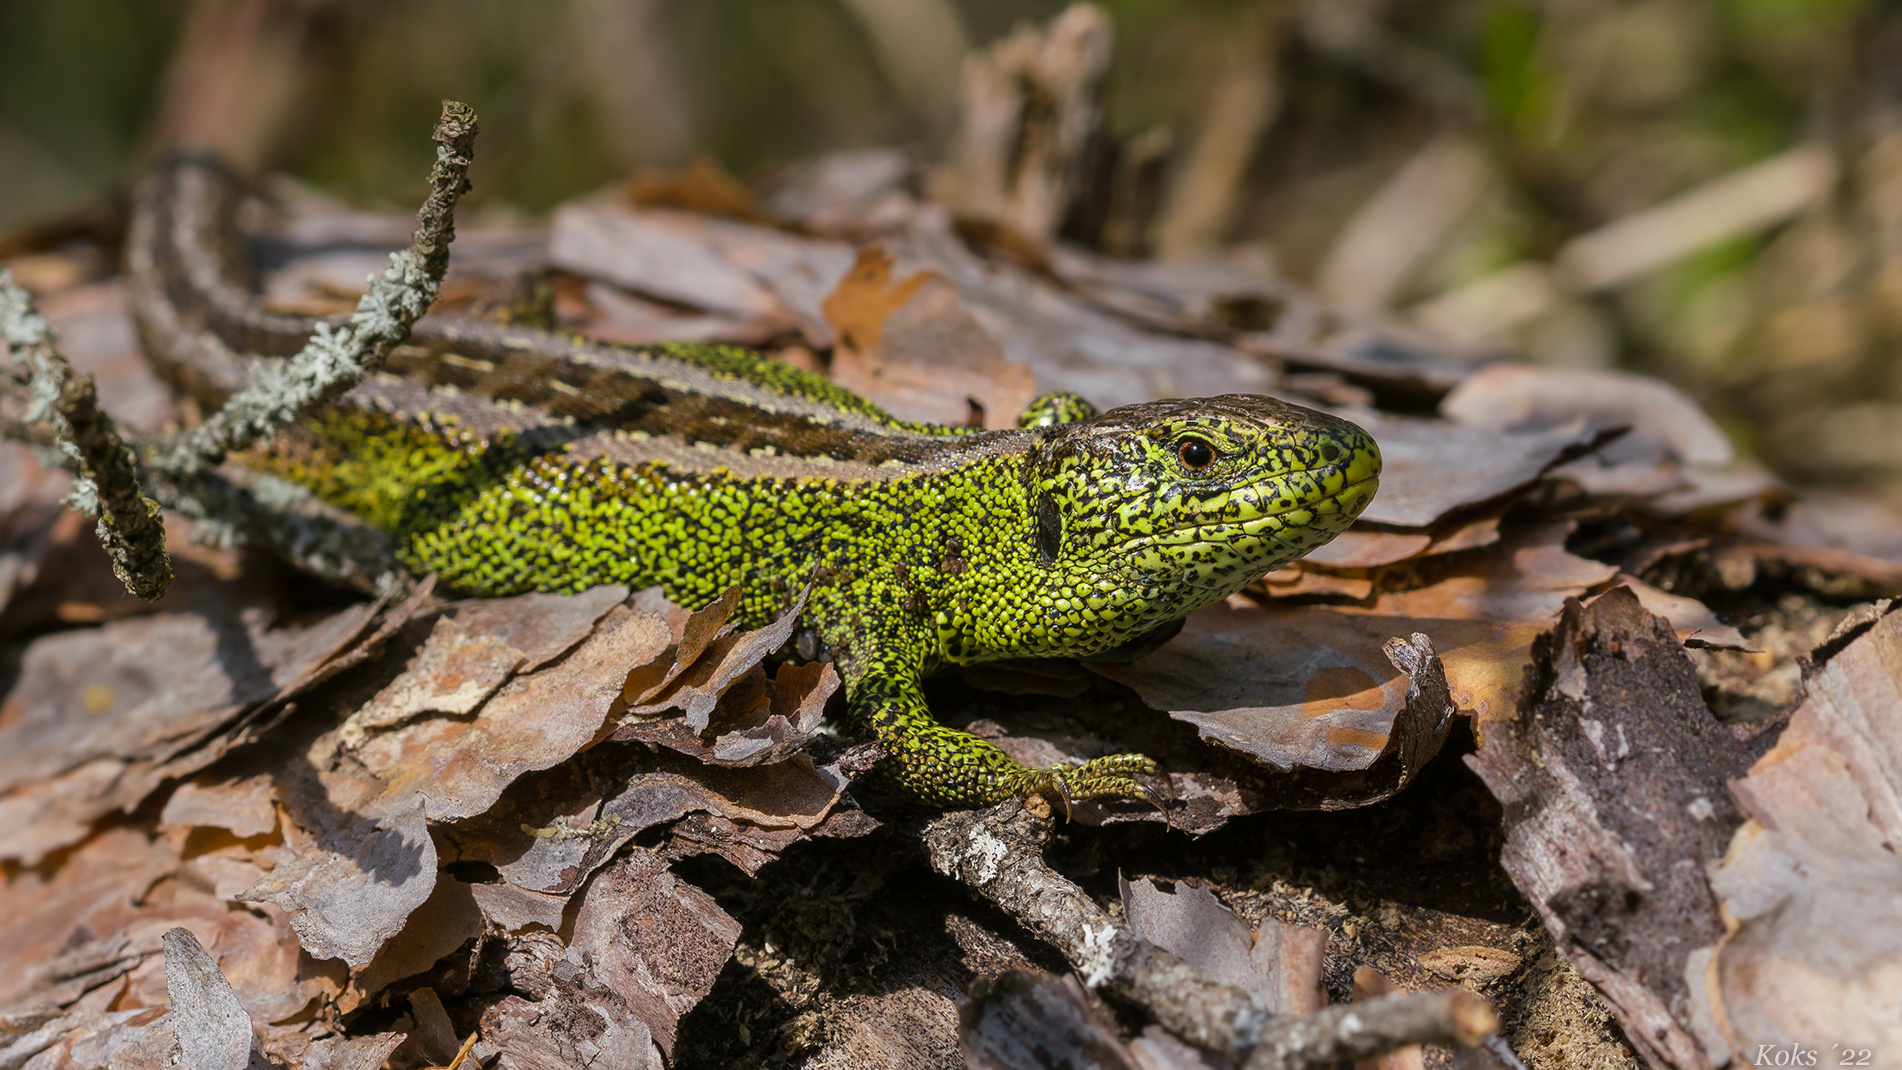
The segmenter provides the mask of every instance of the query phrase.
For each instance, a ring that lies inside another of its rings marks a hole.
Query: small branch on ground
[[[91,378],[75,375],[53,347],[52,335],[24,292],[0,274],[0,331],[26,372],[13,376],[12,390],[30,401],[23,417],[10,412],[0,419],[0,434],[38,444],[52,443],[79,480],[68,504],[100,519],[99,532],[127,589],[145,599],[159,598],[171,578],[160,508],[171,507],[204,524],[203,532],[267,544],[299,568],[336,581],[388,594],[406,583],[387,539],[280,479],[213,471],[229,454],[277,432],[305,414],[342,396],[384,362],[437,297],[454,235],[453,211],[467,189],[477,118],[469,106],[449,100],[434,132],[438,155],[410,249],[392,255],[391,269],[375,280],[345,327],[320,325],[303,350],[291,359],[259,363],[250,384],[198,427],[153,446],[145,455],[146,471],[98,406]]]
[[[33,400],[24,423],[41,425],[51,431],[62,465],[76,477],[67,505],[98,520],[97,534],[112,560],[115,573],[129,592],[146,601],[161,598],[173,576],[158,502],[141,493],[137,460],[110,417],[100,408],[93,377],[76,373],[58,350],[52,330],[8,272],[0,271],[0,332],[12,356],[24,369],[23,387]]]
[[[1469,989],[1456,987],[1437,991],[1388,995],[1356,1003],[1335,1005],[1312,1014],[1277,1018],[1264,1030],[1244,1065],[1247,1070],[1276,1070],[1325,1066],[1373,1058],[1414,1044],[1433,1043],[1472,1047],[1497,1030],[1501,1022],[1488,1000]]]
[[[1046,865],[1040,852],[1050,827],[1014,800],[989,810],[947,814],[925,824],[921,837],[935,871],[958,880],[1000,907],[1032,933],[1061,951],[1089,987],[1149,1014],[1177,1036],[1254,1070],[1322,1066],[1346,1059],[1364,1058],[1418,1043],[1472,1044],[1498,1027],[1496,1017],[1485,999],[1465,989],[1390,996],[1299,1017],[1277,1017],[1261,1009],[1242,990],[1207,980],[1176,956],[1134,936],[1082,889]]]

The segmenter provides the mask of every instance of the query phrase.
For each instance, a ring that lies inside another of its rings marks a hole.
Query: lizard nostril
[[[1342,450],[1335,444],[1329,443],[1323,445],[1320,450],[1321,457],[1328,463],[1335,463],[1341,458]]]

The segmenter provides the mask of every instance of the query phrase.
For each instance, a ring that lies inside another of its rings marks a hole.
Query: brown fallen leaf
[[[352,967],[365,966],[404,928],[412,913],[428,900],[437,883],[437,853],[426,824],[423,801],[419,798],[407,809],[386,811],[379,820],[341,812],[321,837],[238,896],[240,902],[269,903],[293,915],[292,924],[304,949],[318,959],[341,959]]]
[[[274,903],[297,915],[293,923],[305,948],[318,958],[341,958],[357,968],[369,964],[437,890],[438,856],[426,825],[473,816],[489,809],[511,782],[528,772],[553,766],[601,737],[628,669],[662,656],[672,634],[662,615],[636,612],[614,602],[623,591],[572,596],[584,610],[577,615],[557,598],[487,609],[489,623],[513,628],[524,610],[547,619],[566,617],[577,628],[595,627],[567,658],[507,682],[470,717],[437,717],[375,733],[355,750],[343,746],[342,728],[324,734],[309,755],[318,767],[292,775],[285,803],[297,826],[310,834],[299,840],[296,857],[261,880],[243,899]]]
[[[179,1040],[164,1007],[121,1011],[81,1010],[44,1023],[14,1044],[32,1052],[34,1070],[43,1066],[124,1067],[130,1070],[160,1070],[170,1065]]]
[[[320,1035],[313,1038],[309,1032],[288,1029],[266,1031],[261,1040],[261,1047],[266,1054],[282,1063],[286,1070],[380,1070],[406,1038],[403,1032],[370,1033],[356,1036]]]
[[[887,318],[904,305],[926,284],[937,276],[930,270],[918,271],[895,283],[891,277],[893,261],[878,242],[860,247],[854,263],[822,305],[822,310],[837,332],[839,346],[862,353],[871,352],[879,347]]]
[[[342,988],[342,971],[301,957],[287,916],[269,907],[248,909],[232,902],[233,896],[284,856],[280,845],[231,842],[181,860],[182,835],[151,840],[133,829],[105,831],[70,850],[55,873],[14,878],[0,886],[0,903],[9,922],[0,936],[8,982],[0,985],[0,1008],[34,1006],[59,1009],[158,1006],[167,1004],[162,937],[181,924],[217,953],[219,967],[233,983],[240,1003],[260,1022],[284,1021],[302,1014],[313,1001],[335,995]],[[126,889],[142,889],[136,901]]]
[[[1649,439],[1662,443],[1679,462],[1705,466],[1726,466],[1735,454],[1726,435],[1693,399],[1663,380],[1604,369],[1542,367],[1529,364],[1502,362],[1483,367],[1465,378],[1441,401],[1440,413],[1462,425],[1492,430],[1522,430],[1561,426],[1583,418],[1609,425],[1627,424],[1635,428],[1627,441]]]
[[[821,236],[857,239],[868,235],[902,230],[911,222],[920,205],[915,193],[920,162],[912,153],[899,149],[869,148],[833,153],[792,165],[766,177],[758,188],[762,207],[784,226]]]
[[[1100,307],[1160,331],[1188,333],[1223,339],[1238,349],[1302,371],[1335,373],[1349,381],[1412,399],[1436,400],[1479,366],[1496,359],[1498,354],[1461,348],[1403,324],[1349,315],[1328,307],[1266,266],[1243,256],[1198,258],[1169,262],[1124,260],[1063,246],[1050,257],[1055,273],[1067,288]]]
[[[465,715],[474,711],[524,663],[523,654],[492,634],[471,634],[448,616],[438,618],[415,663],[400,677],[377,694],[369,703],[353,712],[341,731],[346,745],[361,746],[373,730],[390,728],[426,714]]]
[[[1339,772],[1366,770],[1410,732],[1425,733],[1429,755],[1444,734],[1447,704],[1425,711],[1425,723],[1416,725],[1397,720],[1408,708],[1410,683],[1384,652],[1386,621],[1326,613],[1223,606],[1195,613],[1175,640],[1131,665],[1090,665],[1091,670],[1135,689],[1145,703],[1195,726],[1203,737],[1278,770],[1301,768]],[[1346,659],[1370,646],[1372,654],[1357,662]]]
[[[697,733],[688,717],[630,719],[615,730],[611,740],[655,743],[714,766],[754,766],[784,760],[802,748],[820,726],[828,701],[837,693],[841,683],[830,663],[780,666],[771,679],[756,664],[719,698],[705,728]]]
[[[425,901],[410,914],[402,928],[389,938],[368,962],[353,970],[348,987],[336,998],[335,1004],[341,1013],[349,1013],[380,995],[392,982],[424,972],[437,961],[485,932],[484,917],[470,885],[441,873]]]
[[[652,755],[637,746],[607,745],[559,768],[527,778],[491,812],[442,829],[449,860],[479,860],[495,865],[503,883],[533,894],[522,896],[487,885],[475,885],[477,898],[493,920],[519,919],[551,910],[558,914],[569,895],[634,837],[657,826],[670,826],[668,840],[691,839],[693,845],[668,848],[675,857],[733,849],[736,863],[752,871],[795,842],[830,828],[844,778],[802,757],[715,777],[715,771],[688,760]],[[688,828],[694,814],[707,820]],[[874,826],[838,834],[859,835]]]
[[[1424,553],[1433,543],[1433,537],[1423,532],[1398,532],[1357,525],[1306,555],[1302,562],[1341,568],[1365,568],[1397,562]]]
[[[1065,715],[1037,714],[1031,702],[991,700],[972,727],[1027,764],[1043,765],[1136,749],[1153,756],[1170,775],[1178,802],[1171,812],[1177,826],[1202,832],[1238,815],[1281,806],[1336,808],[1364,804],[1398,791],[1439,745],[1447,705],[1476,715],[1479,732],[1490,719],[1513,716],[1533,639],[1547,628],[1566,598],[1585,594],[1615,577],[1616,567],[1574,556],[1563,547],[1573,525],[1561,522],[1512,527],[1496,549],[1455,557],[1413,579],[1436,581],[1350,605],[1256,605],[1238,597],[1192,615],[1172,641],[1126,665],[1106,663],[1035,665],[1042,678],[1020,672],[965,674],[974,686],[1028,694],[1080,694],[1089,676],[1106,677],[1136,691],[1091,691]],[[1444,700],[1411,695],[1415,682],[1399,669],[1390,640],[1423,634],[1446,684]],[[1166,711],[1217,748],[1184,740],[1151,711]],[[1145,812],[1135,807],[1114,820],[1140,819]],[[1083,820],[1101,820],[1086,806]]]
[[[513,675],[535,671],[581,642],[605,613],[628,596],[625,586],[605,585],[577,595],[532,594],[510,598],[458,603],[447,608],[406,670],[348,718],[340,732],[346,745],[360,747],[374,729],[386,729],[429,713],[457,716],[472,713]]]
[[[806,599],[803,593],[775,622],[763,628],[735,635],[726,621],[737,601],[738,589],[732,588],[712,605],[690,616],[673,651],[673,664],[658,682],[648,683],[653,672],[630,671],[620,692],[628,707],[625,723],[678,711],[692,731],[705,732],[716,707],[729,690],[758,672],[761,661],[789,643]]]
[[[188,1066],[210,1070],[244,1070],[250,1063],[255,1041],[251,1021],[226,978],[189,930],[177,927],[164,934],[167,986],[171,1014],[169,1019],[177,1036],[181,1061]]]
[[[706,894],[674,877],[652,853],[638,850],[590,880],[575,918],[563,972],[577,983],[553,986],[537,1001],[512,994],[489,1006],[482,1016],[481,1034],[511,1062],[528,1065],[605,1065],[662,1068],[673,1047],[679,1017],[705,996],[731,955],[741,927]],[[600,1025],[587,1031],[549,1030],[544,1023],[583,1014]]]
[[[1380,490],[1360,518],[1365,522],[1403,528],[1424,528],[1458,510],[1492,502],[1526,490],[1556,466],[1602,447],[1615,433],[1595,430],[1580,423],[1538,431],[1498,431],[1465,427],[1448,421],[1389,415],[1368,409],[1343,412],[1369,431],[1380,445],[1383,461]]]
[[[679,171],[639,170],[627,183],[626,196],[631,204],[641,207],[675,208],[702,215],[722,217],[756,223],[768,221],[749,190],[730,175],[712,158],[701,155]]]
[[[1737,462],[1730,440],[1694,400],[1663,380],[1601,369],[1557,368],[1502,362],[1482,368],[1456,386],[1441,402],[1441,414],[1466,426],[1495,430],[1536,430],[1584,421],[1600,426],[1626,425],[1631,432],[1592,456],[1570,462],[1553,471],[1554,478],[1568,481],[1593,498],[1636,500],[1649,512],[1670,516],[1782,496],[1780,484],[1759,466]]]
[[[1052,286],[1041,275],[973,257],[955,237],[920,226],[894,247],[902,263],[936,268],[957,284],[959,295],[1009,359],[1025,364],[1034,372],[1040,390],[1073,390],[1105,409],[1167,397],[1210,396],[1225,393],[1274,393],[1277,377],[1271,366],[1248,354],[1204,338],[1152,331]]]
[[[357,795],[351,805],[374,815],[404,808],[412,798],[423,797],[428,818],[437,822],[469,817],[487,810],[513,780],[527,772],[552,767],[604,735],[608,717],[620,698],[621,682],[629,670],[652,662],[665,653],[670,633],[662,619],[617,605],[601,618],[594,631],[566,659],[505,683],[470,719],[436,718],[372,736],[354,752],[368,781],[352,787],[334,783],[330,793],[341,800]]]
[[[956,286],[932,269],[919,270],[896,282],[892,281],[893,260],[876,241],[862,248],[855,264],[824,303],[824,312],[838,330],[839,344],[833,355],[829,374],[838,384],[877,402],[901,418],[953,425],[977,424],[994,429],[1015,427],[1018,415],[1036,393],[1036,378],[1027,366],[1010,362],[980,323],[959,299]]]
[[[177,850],[132,829],[110,829],[73,849],[65,864],[51,872],[30,870],[10,877],[0,889],[4,907],[0,920],[0,1006],[31,1005],[65,1007],[93,989],[121,977],[142,958],[119,934],[134,914],[126,889],[149,887],[178,865]]]
[[[1723,624],[1707,606],[1697,600],[1672,594],[1621,573],[1616,579],[1617,584],[1631,590],[1646,610],[1669,621],[1681,640],[1689,646],[1750,652],[1755,649],[1734,626]]]
[[[407,614],[416,607],[408,602],[382,615],[383,603],[358,604],[301,627],[271,628],[241,604],[225,603],[202,613],[165,614],[116,622],[97,630],[58,633],[30,644],[0,726],[0,856],[32,861],[83,837],[99,816],[135,805],[168,777],[191,774],[232,746],[232,736],[214,737],[241,714],[311,688],[388,634],[386,629],[362,636],[373,621]]]
[[[755,323],[779,332],[796,331],[812,346],[830,349],[837,337],[820,310],[820,304],[853,261],[849,245],[795,236],[774,229],[665,209],[638,209],[595,201],[566,205],[555,212],[548,247],[549,260],[558,268],[610,282],[639,294]]]
[[[1339,574],[1329,569],[1304,567],[1298,563],[1267,574],[1249,590],[1253,595],[1266,600],[1277,600],[1287,604],[1303,602],[1363,602],[1374,596],[1373,578],[1363,570],[1344,570],[1347,574]]]
[[[202,827],[224,829],[241,839],[264,835],[276,830],[278,818],[275,802],[275,788],[270,776],[261,774],[233,781],[210,775],[202,775],[178,786],[166,802],[159,819],[161,829]]]
[[[1308,572],[1347,571],[1377,568],[1420,557],[1464,551],[1492,545],[1501,539],[1501,524],[1511,503],[1510,497],[1456,510],[1423,530],[1395,529],[1359,520],[1348,530],[1300,559],[1293,567]]]

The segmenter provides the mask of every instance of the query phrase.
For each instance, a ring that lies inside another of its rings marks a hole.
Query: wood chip
[[[1534,647],[1536,674],[1519,720],[1487,724],[1479,751],[1465,759],[1505,808],[1506,843],[1501,863],[1537,910],[1558,947],[1607,999],[1636,1048],[1661,1065],[1704,1066],[1688,1013],[1687,955],[1723,933],[1718,907],[1702,868],[1720,859],[1742,817],[1724,785],[1750,763],[1752,750],[1714,719],[1702,699],[1693,666],[1668,623],[1644,610],[1633,592],[1617,588],[1587,606],[1569,602],[1557,627]]]
[[[198,1070],[244,1070],[250,1064],[254,1038],[251,1020],[224,975],[189,930],[175,927],[164,935],[167,989],[170,1000],[171,1023],[177,1035],[183,1064]]]

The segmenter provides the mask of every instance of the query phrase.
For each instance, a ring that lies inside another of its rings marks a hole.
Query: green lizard
[[[248,457],[395,536],[404,566],[469,595],[581,590],[599,584],[658,585],[677,603],[701,606],[736,584],[742,625],[765,625],[807,592],[797,654],[836,662],[853,717],[888,749],[888,773],[913,797],[936,806],[970,806],[1019,795],[1154,797],[1136,777],[1156,772],[1149,758],[1128,753],[1049,770],[1024,767],[986,740],[937,724],[919,682],[938,667],[1008,658],[1096,655],[1154,634],[1333,538],[1365,507],[1377,488],[1381,454],[1365,430],[1329,415],[1252,394],[1158,401],[1099,413],[1073,394],[1048,395],[1031,406],[1017,431],[987,431],[903,422],[823,378],[739,349],[702,345],[616,346],[530,326],[431,316],[419,322],[410,346],[341,403]],[[252,352],[286,352],[315,324],[262,311],[243,289],[231,226],[237,187],[219,167],[186,157],[160,170],[142,190],[130,243],[134,305],[149,351],[174,378],[214,400]]]

